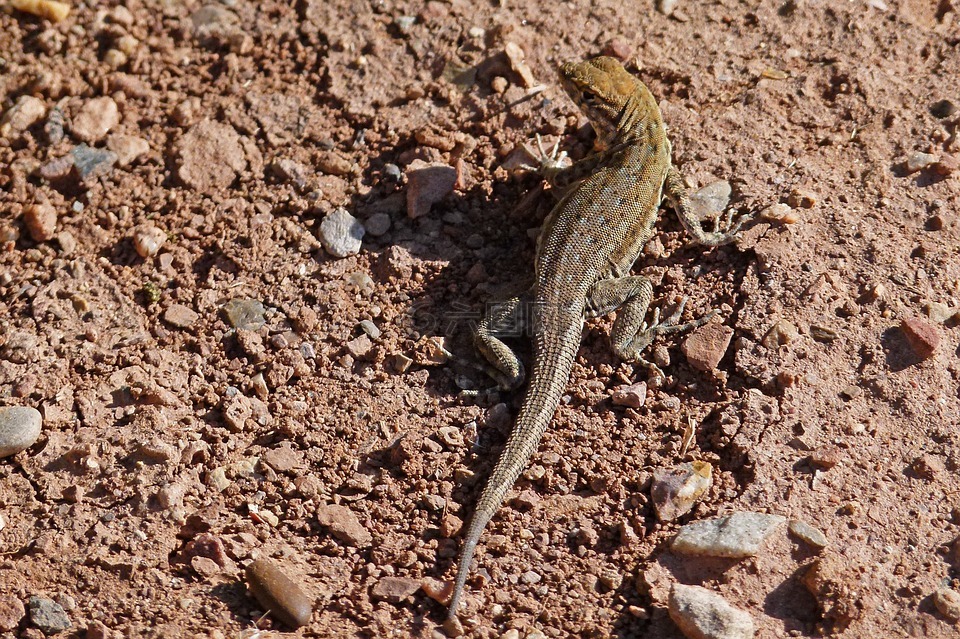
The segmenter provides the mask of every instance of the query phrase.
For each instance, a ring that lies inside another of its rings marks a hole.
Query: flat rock
[[[408,183],[407,188],[407,213],[410,218],[417,218],[429,213],[432,206],[453,191],[456,181],[457,175],[456,168],[440,163],[428,163],[421,160],[414,160],[407,168]]]
[[[104,138],[110,130],[120,122],[120,113],[116,103],[110,96],[104,96],[86,101],[72,121],[70,128],[73,135],[82,141],[91,144],[98,142]]]
[[[226,188],[230,186],[247,165],[245,153],[239,135],[232,126],[207,119],[195,124],[183,137],[177,146],[177,154],[179,158],[178,176],[185,185],[199,192],[208,192]]]
[[[380,579],[373,587],[371,591],[371,598],[375,600],[384,600],[394,604],[398,604],[419,590],[421,585],[420,580],[416,579],[401,577],[391,577],[387,576]]]
[[[32,446],[38,439],[41,433],[42,417],[39,411],[31,407],[19,406],[0,407],[0,458],[16,454]]]
[[[343,208],[338,208],[324,218],[320,225],[319,236],[324,249],[332,256],[341,258],[357,254],[360,249],[365,230],[361,223]]]
[[[738,512],[731,515],[694,522],[683,526],[671,546],[673,551],[681,554],[717,557],[740,558],[757,555],[761,545],[779,526],[786,522],[786,518],[778,515],[748,512]]]
[[[706,372],[715,369],[725,354],[734,333],[733,329],[721,324],[709,323],[696,330],[685,339],[681,348],[690,363],[694,368]]]
[[[753,619],[748,613],[733,606],[722,597],[705,588],[680,584],[674,584],[671,589],[668,601],[669,615],[688,639],[748,639],[754,637],[755,632]]]
[[[651,496],[658,518],[662,521],[672,521],[688,513],[696,503],[712,486],[712,465],[707,462],[696,461],[691,463],[686,463],[674,468],[657,469],[654,473],[651,488]]]
[[[372,542],[372,536],[362,524],[350,508],[341,505],[329,504],[320,507],[317,512],[318,523],[329,530],[332,535],[349,546],[356,547],[368,547]]]
[[[70,628],[72,624],[66,612],[61,605],[49,599],[37,596],[31,596],[28,603],[30,620],[32,624],[48,636],[56,634]]]
[[[79,144],[70,151],[69,158],[73,161],[69,169],[81,183],[109,173],[117,162],[117,154],[110,150],[91,147],[85,144]]]

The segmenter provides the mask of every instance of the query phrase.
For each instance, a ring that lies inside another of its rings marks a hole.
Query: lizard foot
[[[702,326],[718,313],[714,310],[697,319],[683,323],[679,323],[688,299],[685,295],[672,314],[661,321],[659,308],[654,308],[652,320],[650,324],[645,323],[641,325],[641,329],[626,350],[628,357],[626,358],[649,369],[652,374],[665,379],[665,375],[657,366],[641,357],[643,350],[659,335],[688,331]]]
[[[542,138],[539,133],[536,134],[537,148],[539,152],[538,166],[534,166],[525,164],[520,166],[522,169],[538,173],[545,177],[555,174],[564,168],[567,155],[565,151],[559,151],[559,137],[549,152],[545,150]]]

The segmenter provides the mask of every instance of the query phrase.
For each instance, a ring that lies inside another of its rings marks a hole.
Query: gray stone
[[[256,330],[265,323],[265,310],[263,304],[257,300],[246,298],[235,298],[224,305],[223,309],[228,321],[232,327],[241,330]]]
[[[73,161],[72,169],[79,180],[84,181],[108,173],[118,161],[118,155],[112,151],[90,147],[84,144],[80,144],[69,151]]]
[[[339,208],[325,217],[320,226],[320,240],[325,250],[334,257],[342,258],[359,253],[365,230],[358,220],[348,213],[345,209]]]
[[[718,181],[705,186],[690,195],[691,210],[700,219],[709,219],[714,218],[725,210],[729,202],[732,190],[728,181]]]
[[[788,529],[790,533],[815,548],[820,549],[825,548],[829,543],[826,537],[820,530],[809,524],[800,520],[791,519],[788,525]]]
[[[32,446],[37,440],[41,432],[42,418],[41,413],[32,407],[16,406],[0,407],[0,458],[16,454]]]
[[[367,231],[373,236],[379,237],[388,232],[392,223],[389,215],[383,212],[379,212],[371,215],[367,220],[365,226]]]
[[[748,613],[732,606],[721,596],[701,587],[675,584],[671,588],[668,604],[668,610],[671,618],[689,639],[750,639],[755,635],[754,622]]]
[[[53,635],[68,629],[72,624],[65,610],[58,604],[52,600],[37,596],[31,596],[28,603],[29,613],[31,623],[47,635]]]
[[[671,546],[673,551],[681,554],[733,558],[742,558],[756,555],[762,543],[780,526],[786,522],[786,517],[750,512],[739,512],[730,515],[691,523],[683,526]]]

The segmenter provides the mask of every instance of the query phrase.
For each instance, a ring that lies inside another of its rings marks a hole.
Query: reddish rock
[[[162,318],[166,323],[178,328],[188,328],[194,324],[199,318],[199,314],[187,306],[180,304],[173,304],[164,311]]]
[[[926,359],[932,356],[940,344],[940,336],[936,327],[928,322],[918,317],[913,317],[902,320],[901,324],[901,328],[912,350],[922,359]]]
[[[16,629],[26,614],[26,610],[22,602],[15,596],[8,594],[0,594],[0,630],[5,631],[11,631]]]
[[[44,242],[53,238],[56,232],[57,218],[57,213],[55,208],[46,202],[29,205],[24,209],[24,222],[31,237],[38,242]]]
[[[702,371],[710,371],[716,368],[726,352],[734,333],[733,329],[720,324],[710,323],[698,329],[686,338],[682,346],[682,350],[693,367]]]
[[[349,546],[358,547],[368,547],[372,542],[372,536],[362,525],[356,515],[347,507],[333,504],[329,504],[320,507],[317,512],[318,523],[325,528],[335,537]]]

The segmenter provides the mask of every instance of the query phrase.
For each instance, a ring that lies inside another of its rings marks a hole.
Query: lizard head
[[[562,86],[589,119],[602,143],[608,143],[617,135],[629,130],[649,113],[655,113],[658,108],[652,95],[643,83],[628,72],[619,61],[611,57],[602,56],[579,62],[569,62],[561,65],[560,72]]]

